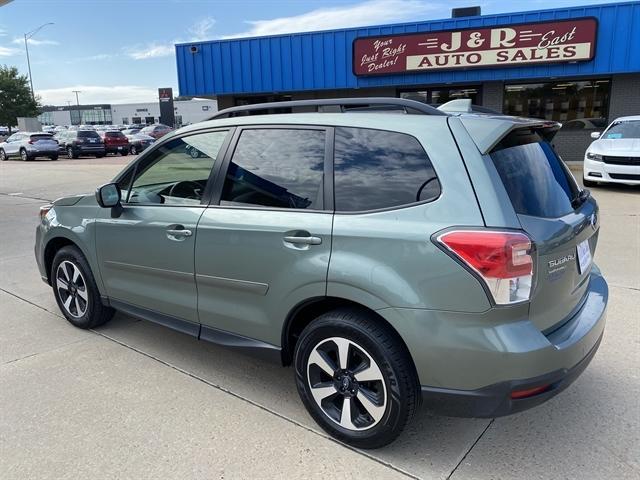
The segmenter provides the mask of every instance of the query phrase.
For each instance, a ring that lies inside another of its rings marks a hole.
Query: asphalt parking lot
[[[2,240],[0,271],[0,476],[3,480],[34,478],[306,478],[313,477],[498,479],[515,478],[638,479],[640,468],[640,190],[629,188],[597,188],[592,191],[600,202],[602,227],[595,259],[608,279],[611,295],[606,333],[600,350],[586,372],[569,389],[542,406],[514,416],[492,420],[477,420],[435,417],[423,410],[395,444],[381,450],[361,452],[344,446],[327,437],[308,416],[297,396],[292,370],[266,364],[155,325],[118,314],[111,322],[95,331],[79,331],[66,322],[59,313],[50,289],[40,279],[32,252],[39,204],[66,194],[88,192],[111,179],[133,156],[96,159],[22,162],[10,161],[0,164],[0,201]]]

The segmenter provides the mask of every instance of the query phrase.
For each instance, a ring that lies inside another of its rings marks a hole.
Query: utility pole
[[[24,40],[27,59],[29,76],[30,86],[32,98],[35,102],[35,95],[33,85],[31,69],[30,64],[30,58],[28,48],[28,40],[34,36],[37,32],[46,26],[55,24],[50,22],[44,24],[30,32],[24,34]]]
[[[73,93],[75,93],[77,105],[78,117],[78,125],[80,125],[82,120],[81,115],[80,109],[79,98],[78,94],[82,92],[80,91],[74,90]]]

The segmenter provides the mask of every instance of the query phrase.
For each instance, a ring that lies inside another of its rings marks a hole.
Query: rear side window
[[[578,188],[573,177],[568,171],[549,143],[543,140],[538,134],[526,130],[515,132],[506,137],[490,154],[516,212],[520,214],[541,217],[559,217],[573,211],[572,201],[578,193]]]
[[[337,211],[362,211],[389,208],[436,199],[440,193],[440,185],[430,160],[418,140],[410,135],[393,132],[359,128],[344,128],[340,127],[335,129],[335,145],[334,168],[335,202]]]
[[[325,146],[325,131],[304,129],[249,129],[242,132],[229,167],[223,189],[221,200],[221,205],[251,205],[268,207],[318,210],[323,208],[323,189]]]

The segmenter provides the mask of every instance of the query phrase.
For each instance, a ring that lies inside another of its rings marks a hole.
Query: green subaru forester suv
[[[595,354],[603,334],[609,287],[593,261],[600,225],[596,201],[578,185],[549,142],[560,125],[554,122],[510,117],[455,106],[439,110],[411,100],[372,98],[299,101],[236,107],[222,111],[211,120],[183,128],[163,138],[94,194],[64,197],[41,209],[34,253],[43,279],[51,285],[58,304],[68,321],[79,328],[94,328],[108,321],[115,311],[162,324],[196,338],[248,351],[293,367],[299,395],[314,420],[335,438],[361,448],[377,448],[395,440],[420,406],[447,416],[496,417],[524,410],[550,399],[577,378]]]

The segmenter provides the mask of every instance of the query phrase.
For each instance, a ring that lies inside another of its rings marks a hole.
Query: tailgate
[[[536,130],[524,128],[512,131],[491,150],[490,155],[509,197],[523,229],[532,240],[537,259],[534,267],[535,281],[530,300],[530,320],[543,332],[551,331],[569,319],[580,306],[588,288],[592,257],[595,251],[599,224],[597,203],[584,191],[580,190],[571,173],[546,140]]]

